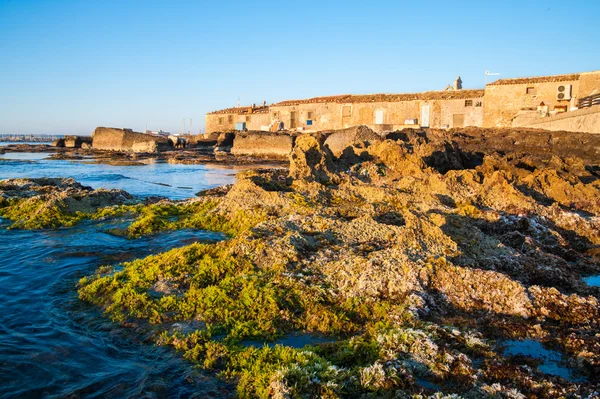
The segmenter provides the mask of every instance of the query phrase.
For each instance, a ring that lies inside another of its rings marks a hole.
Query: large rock
[[[51,144],[52,147],[56,147],[61,148],[65,147],[65,140],[61,138],[59,139],[55,139]]]
[[[323,146],[322,142],[319,138],[312,135],[304,135],[297,138],[293,151],[290,157],[290,176],[294,179],[325,184],[334,183],[335,181],[333,173],[334,169],[333,156],[330,150]]]
[[[124,129],[99,127],[94,130],[93,136],[92,147],[96,150],[102,150],[126,152],[147,153],[153,153],[172,149],[172,143],[168,138],[160,136],[155,136],[137,132],[134,132],[130,129]]]
[[[354,143],[358,142],[369,141],[369,142],[381,140],[381,136],[374,132],[366,126],[362,125],[336,131],[330,135],[326,140],[325,143],[335,156],[339,157],[346,148]]]
[[[135,198],[127,192],[117,189],[108,190],[104,189],[95,189],[82,185],[71,178],[24,178],[0,180],[0,211],[4,217],[13,221],[13,228],[37,229],[42,228],[53,228],[72,225],[81,219],[83,214],[92,214],[101,208],[109,206],[126,204],[135,202]]]
[[[64,140],[63,141],[64,147],[69,148],[81,148],[82,144],[86,143],[91,144],[92,140],[92,138],[88,136],[65,136]]]

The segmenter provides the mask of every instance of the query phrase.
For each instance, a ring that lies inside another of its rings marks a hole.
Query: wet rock
[[[94,190],[90,187],[84,186],[72,179],[56,178],[38,178],[36,179],[8,179],[0,181],[0,196],[3,206],[0,211],[3,216],[14,221],[13,227],[32,228],[39,228],[69,226],[82,219],[86,215],[91,215],[99,209],[111,206],[126,204],[135,202],[135,198],[125,191],[116,189],[109,190],[101,189]]]

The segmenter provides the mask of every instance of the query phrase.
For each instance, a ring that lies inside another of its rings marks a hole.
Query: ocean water
[[[172,350],[151,344],[144,331],[122,327],[111,322],[95,307],[79,300],[77,296],[77,282],[81,277],[92,274],[100,265],[115,264],[196,242],[211,242],[223,239],[223,235],[199,230],[183,230],[163,233],[135,240],[130,240],[106,233],[115,222],[88,221],[67,229],[36,231],[7,230],[7,222],[0,219],[0,362],[0,398],[145,398],[232,397],[232,388],[216,378],[197,369]],[[9,154],[0,160],[0,179],[12,177],[71,177],[91,187],[121,188],[139,196],[160,195],[175,199],[193,196],[199,190],[233,182],[237,168],[194,165],[151,164],[142,166],[117,166],[46,160],[44,154]]]
[[[165,196],[172,199],[181,199],[193,197],[197,191],[235,182],[235,173],[249,168],[249,166],[215,165],[196,165],[170,164],[163,162],[149,162],[145,164],[136,166],[118,166],[103,164],[94,164],[92,159],[80,160],[54,160],[48,159],[49,153],[8,153],[0,155],[0,179],[31,177],[71,177],[83,184],[96,188],[114,188],[123,189],[132,194],[142,196]]]
[[[590,276],[585,278],[584,281],[590,286],[596,287],[600,287],[600,275],[593,275],[595,276]]]

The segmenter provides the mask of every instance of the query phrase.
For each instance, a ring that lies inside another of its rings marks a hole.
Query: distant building
[[[386,131],[410,127],[439,128],[532,126],[554,130],[570,130],[600,133],[600,71],[575,74],[511,79],[501,79],[487,85],[485,89],[463,90],[460,76],[443,90],[409,94],[342,95],[285,101],[270,105],[230,108],[206,114],[206,132],[214,132],[245,129],[250,130],[276,130],[280,128],[305,132],[340,129],[357,125],[366,125],[377,131]]]

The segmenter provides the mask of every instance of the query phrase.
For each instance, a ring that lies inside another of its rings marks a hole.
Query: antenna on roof
[[[485,85],[487,85],[487,77],[490,76],[498,76],[501,74],[499,73],[492,73],[487,70],[485,72]]]

